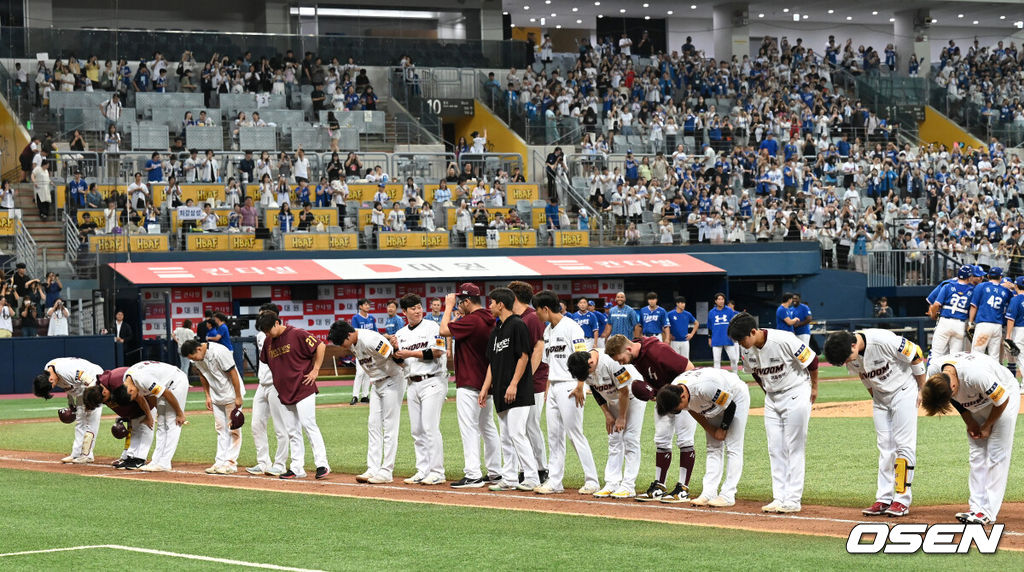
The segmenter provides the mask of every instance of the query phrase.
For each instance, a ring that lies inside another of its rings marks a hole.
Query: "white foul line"
[[[270,564],[258,563],[181,553],[143,548],[108,544],[110,545],[88,545],[72,547],[5,553],[0,553],[1,557],[38,554],[93,549],[110,549],[174,557],[232,565],[255,568],[296,572],[323,572],[316,570],[281,566]]]

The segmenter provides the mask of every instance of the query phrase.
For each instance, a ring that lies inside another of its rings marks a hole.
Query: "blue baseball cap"
[[[1003,269],[999,267],[994,267],[994,266],[989,269],[988,273],[988,277],[991,279],[1001,278],[1003,274]]]
[[[1016,286],[1020,288],[1024,288],[1024,276],[1018,276],[1015,282]]]
[[[971,277],[972,273],[972,265],[963,265],[958,269],[957,274],[957,279],[967,279]]]
[[[985,277],[986,273],[982,267],[977,265],[972,265],[972,276],[977,277]]]

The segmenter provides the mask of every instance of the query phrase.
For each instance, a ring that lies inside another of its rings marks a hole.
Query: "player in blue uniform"
[[[775,329],[792,333],[794,332],[794,326],[798,321],[792,314],[792,304],[793,294],[787,292],[783,294],[781,302],[776,311],[776,316]]]
[[[725,304],[726,300],[724,293],[716,293],[714,299],[714,307],[709,310],[708,314],[709,344],[713,350],[714,368],[721,369],[721,354],[724,347],[730,361],[732,371],[737,371],[739,356],[739,348],[727,334],[729,323],[736,312]]]
[[[977,285],[986,275],[985,271],[979,266],[975,265],[962,265],[957,272],[957,278],[953,278],[942,281],[930,292],[926,299],[930,307],[928,316],[934,320],[938,318],[938,307],[933,315],[931,307],[935,302],[943,286],[956,282],[960,276],[967,274],[966,279],[970,282],[972,286]]]
[[[368,299],[364,298],[357,301],[357,312],[352,318],[350,324],[356,329],[373,330],[371,331],[378,332],[376,321],[375,317],[369,314],[371,304]],[[355,362],[356,372],[353,384],[353,390],[352,399],[349,405],[354,405],[360,402],[369,403],[370,380],[356,360]]]
[[[660,336],[665,343],[669,343],[669,325],[666,311],[658,305],[658,295],[653,292],[648,292],[646,296],[648,305],[640,310],[640,319],[642,326],[642,335],[646,337],[649,336]]]
[[[397,315],[398,306],[396,301],[389,301],[387,307],[388,317],[385,319],[384,324],[385,333],[392,336],[396,334],[401,328],[405,326],[405,322],[401,317]]]
[[[596,300],[589,300],[588,310],[597,318],[599,336],[597,342],[597,348],[603,348],[607,337],[606,328],[607,330],[608,319],[605,313],[605,301],[599,298]]]
[[[971,353],[984,353],[999,361],[1002,347],[1003,334],[1002,330],[1003,320],[1012,294],[1001,284],[1002,272],[1001,267],[991,267],[988,273],[989,281],[980,284],[972,291],[971,305],[966,329],[971,330],[972,324],[976,324]]]
[[[794,333],[805,345],[809,345],[810,341],[810,324],[813,318],[812,312],[808,305],[804,304],[799,293],[793,293],[793,298],[791,302],[791,316],[798,320],[794,325]]]
[[[676,299],[676,308],[667,314],[670,327],[671,342],[670,343],[672,349],[689,360],[690,340],[697,331],[699,324],[695,317],[685,309],[686,303],[686,298],[679,295]]]
[[[929,309],[929,316],[939,315],[932,339],[930,359],[932,359],[962,351],[966,323],[970,310],[970,303],[975,286],[970,281],[973,271],[972,267],[964,265],[958,270],[957,278],[951,281],[945,281],[939,288],[939,292]]]
[[[1016,293],[1010,301],[1005,315],[1006,323],[1005,339],[1007,348],[1010,352],[1008,368],[1018,376],[1024,375],[1024,370],[1020,350],[1024,345],[1024,275],[1016,279],[1015,286],[1011,291]]]
[[[638,314],[634,309],[626,304],[626,297],[624,292],[618,292],[615,297],[615,305],[608,311],[608,332],[604,337],[620,334],[626,336],[629,340],[640,336],[640,332]]]
[[[595,348],[600,332],[598,320],[596,316],[589,310],[589,303],[587,297],[581,297],[577,302],[577,312],[566,314],[566,317],[568,317],[580,325],[584,333],[587,351]]]

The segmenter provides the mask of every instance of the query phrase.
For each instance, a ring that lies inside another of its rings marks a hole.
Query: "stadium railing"
[[[937,284],[949,276],[960,264],[944,253],[933,250],[921,250],[894,249],[890,250],[869,250],[864,259],[867,270],[867,287],[927,286]],[[850,255],[852,269],[858,270],[856,259],[851,248]]]

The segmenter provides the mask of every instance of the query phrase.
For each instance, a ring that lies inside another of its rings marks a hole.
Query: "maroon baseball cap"
[[[472,296],[479,297],[481,294],[479,287],[472,283],[468,282],[462,284],[458,286],[457,291],[457,296]]]

